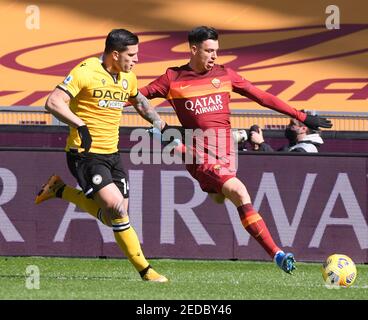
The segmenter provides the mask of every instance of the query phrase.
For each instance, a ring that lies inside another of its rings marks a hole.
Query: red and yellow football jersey
[[[158,97],[166,98],[176,111],[179,120],[184,128],[196,129],[198,128],[203,130],[210,129],[223,128],[230,129],[230,111],[229,107],[230,99],[230,94],[232,91],[249,98],[264,106],[288,115],[301,121],[305,121],[305,114],[295,109],[276,97],[259,89],[231,69],[221,65],[215,65],[210,71],[200,74],[193,71],[188,64],[179,67],[175,67],[167,69],[166,73],[146,86],[140,89],[141,93],[150,99]]]
[[[218,158],[225,155],[232,155],[234,150],[231,132],[230,113],[230,95],[232,91],[249,98],[262,105],[303,121],[306,115],[288,105],[276,97],[259,89],[231,69],[221,65],[215,65],[209,72],[197,73],[190,68],[189,63],[180,67],[167,68],[167,72],[146,86],[140,89],[141,93],[150,99],[158,97],[167,99],[173,107],[184,129],[202,129],[203,135],[194,137],[195,143],[196,157],[202,157],[206,163],[211,158]]]

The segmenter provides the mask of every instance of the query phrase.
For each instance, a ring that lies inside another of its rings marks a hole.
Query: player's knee
[[[117,201],[107,206],[106,211],[107,212],[109,217],[111,220],[116,219],[122,218],[126,216],[127,216],[127,212],[126,212],[124,203],[124,199]]]
[[[230,199],[236,206],[246,203],[250,203],[251,202],[250,197],[248,193],[246,188],[242,185],[237,185],[239,186],[233,186],[233,187],[226,190],[226,197]]]
[[[232,196],[232,197],[240,199],[241,198],[246,194],[247,194],[246,189],[241,185],[237,186],[235,186],[229,190],[229,192]]]

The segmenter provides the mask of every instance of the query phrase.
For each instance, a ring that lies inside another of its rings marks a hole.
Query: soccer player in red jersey
[[[184,66],[168,68],[164,74],[146,86],[140,89],[141,93],[150,99],[158,97],[165,98],[171,103],[184,129],[202,130],[207,138],[193,139],[193,145],[190,149],[194,155],[195,161],[186,165],[187,170],[199,183],[203,191],[207,192],[217,203],[223,203],[225,198],[229,199],[237,208],[243,226],[260,244],[281,269],[288,273],[292,273],[295,268],[295,260],[292,253],[284,253],[275,243],[264,221],[259,213],[255,211],[252,205],[250,196],[243,182],[236,177],[236,171],[232,165],[233,153],[231,139],[230,111],[229,107],[230,95],[232,91],[249,98],[266,107],[287,115],[300,121],[312,128],[325,127],[329,128],[333,126],[330,121],[322,117],[309,115],[293,108],[278,98],[253,86],[250,82],[226,66],[215,64],[219,47],[218,34],[216,30],[210,27],[201,26],[194,29],[189,33],[188,38],[190,49],[190,61]],[[212,142],[216,140],[210,139],[214,136],[217,138],[217,144]],[[226,144],[218,142],[222,139]]]

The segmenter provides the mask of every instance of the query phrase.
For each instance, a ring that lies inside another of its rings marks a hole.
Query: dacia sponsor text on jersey
[[[125,92],[95,89],[93,91],[93,97],[96,98],[102,98],[102,99],[98,101],[98,106],[106,108],[121,109],[121,111],[126,104],[126,102],[129,97],[129,93]],[[113,100],[108,100],[110,99],[115,99]]]

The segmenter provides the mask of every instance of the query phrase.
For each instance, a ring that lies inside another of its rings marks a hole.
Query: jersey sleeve
[[[89,80],[86,67],[85,68],[85,63],[81,63],[71,70],[71,71],[65,79],[58,85],[57,86],[58,88],[64,91],[72,98],[76,97],[76,96],[83,88],[88,86]]]
[[[245,96],[263,106],[276,111],[284,114],[296,119],[302,122],[306,119],[306,115],[304,112],[297,110],[286,103],[277,97],[260,89],[255,86],[250,82],[231,69],[227,67],[227,71],[231,79],[233,91],[243,96]]]
[[[162,75],[158,78],[139,90],[141,93],[149,99],[158,98],[166,98],[168,94],[170,89],[169,70],[170,69],[168,69],[165,74]]]

